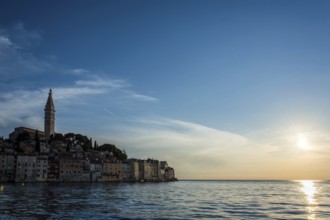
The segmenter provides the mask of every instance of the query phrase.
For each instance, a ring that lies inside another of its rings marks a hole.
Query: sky
[[[56,112],[55,132],[62,133],[74,132],[86,135],[101,144],[111,143],[126,151],[129,157],[144,159],[151,158],[167,161],[175,170],[178,179],[330,179],[330,13],[330,2],[325,0],[179,0],[120,0],[100,0],[40,1],[2,0],[0,5],[0,136],[8,137],[15,127],[23,126],[43,130],[44,108],[50,87],[52,89]]]

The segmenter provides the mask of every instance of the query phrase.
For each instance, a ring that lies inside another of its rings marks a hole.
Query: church
[[[44,131],[38,131],[38,135],[40,139],[48,140],[55,135],[55,107],[54,102],[52,96],[52,90],[50,89],[48,94],[48,98],[44,109]],[[37,130],[31,128],[23,127],[17,127],[13,132],[9,134],[9,139],[13,141],[15,141],[19,134],[26,133],[28,133],[30,137],[34,139],[36,134]]]

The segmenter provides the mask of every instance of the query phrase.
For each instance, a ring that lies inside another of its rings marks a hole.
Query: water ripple
[[[330,219],[330,181],[318,182],[272,181],[178,181],[180,182],[135,184],[123,183],[86,183],[72,184],[68,183],[54,184],[41,183],[33,184],[5,184],[4,189],[0,194],[0,219],[135,219],[322,219]],[[314,187],[312,192],[303,191],[305,185]]]

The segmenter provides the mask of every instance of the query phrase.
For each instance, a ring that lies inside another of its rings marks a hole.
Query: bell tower
[[[55,108],[52,96],[52,91],[50,88],[46,105],[44,111],[45,111],[44,124],[45,139],[49,141],[50,137],[55,135]]]

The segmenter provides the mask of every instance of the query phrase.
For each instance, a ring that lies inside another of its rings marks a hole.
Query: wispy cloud
[[[127,82],[123,80],[111,79],[103,78],[96,76],[92,77],[95,79],[91,80],[80,80],[76,81],[76,85],[80,86],[99,87],[106,87],[114,89],[119,89],[124,88],[129,86]]]
[[[115,144],[126,149],[130,156],[140,158],[145,158],[147,157],[165,159],[176,168],[176,174],[181,178],[229,179],[227,178],[238,179],[244,178],[255,179],[264,179],[270,178],[281,179],[292,178],[292,172],[297,178],[315,173],[311,166],[316,167],[324,166],[326,164],[325,160],[329,159],[329,155],[324,147],[322,152],[317,152],[313,150],[307,152],[301,150],[289,142],[279,144],[273,143],[272,139],[268,139],[268,143],[261,141],[257,138],[217,129],[196,123],[187,121],[160,117],[141,117],[131,119],[130,123],[117,125],[110,128],[105,128],[108,133],[96,135],[97,139],[107,142],[115,142]],[[306,173],[300,171],[306,169]]]
[[[27,80],[30,76],[34,75],[38,75],[47,73],[54,69],[54,66],[49,62],[44,59],[40,59],[32,52],[32,47],[37,44],[42,40],[41,35],[36,31],[30,31],[25,29],[22,23],[19,23],[10,28],[4,29],[0,29],[0,70],[3,81],[11,81],[13,76],[16,76],[15,80],[19,81],[22,79]],[[21,77],[16,77],[19,75]]]
[[[8,92],[0,93],[0,130],[5,134],[17,126],[24,126],[41,129],[43,128],[43,109],[47,99],[48,92],[48,88],[41,88],[43,89],[31,90],[17,90]],[[56,101],[56,105],[63,103],[72,103],[73,99],[77,105],[77,100],[86,98],[86,96],[105,94],[107,91],[101,88],[89,88],[85,87],[71,88],[66,88],[58,87],[53,89],[53,96]]]
[[[238,156],[244,155],[249,156],[251,147],[247,138],[241,135],[208,127],[200,124],[180,120],[159,117],[155,118],[134,118],[128,126],[119,125],[112,129],[105,135],[99,135],[97,138],[105,142],[110,140],[115,142],[119,146],[126,146],[132,157],[144,158],[148,157],[155,158],[160,158],[168,161],[175,167],[178,175],[182,177],[205,176],[210,176],[216,167],[223,167],[236,161]],[[231,160],[228,159],[230,156]]]
[[[18,125],[20,122],[24,126],[29,125],[33,125],[28,123],[27,119],[31,117],[37,116],[41,117],[43,116],[39,113],[43,110],[40,107],[44,101],[42,92],[41,90],[31,91],[25,91],[19,90],[21,91],[16,91],[0,94],[0,126],[1,130],[5,130],[8,131],[10,125]],[[36,126],[40,129],[39,125]]]
[[[12,43],[8,37],[2,36],[0,34],[0,47],[8,47],[12,45]]]
[[[129,98],[140,101],[148,101],[146,102],[158,101],[158,99],[154,97],[149,96],[141,94],[139,94],[133,91],[126,91],[127,95],[128,93],[128,98]]]
[[[130,99],[138,101],[150,102],[159,100],[157,98],[142,94],[140,94],[134,91],[129,88],[131,85],[125,80],[119,79],[115,79],[107,78],[95,75],[91,75],[93,76],[88,77],[92,79],[79,80],[74,83],[78,86],[84,86],[92,88],[100,88],[109,89],[109,91],[116,91],[122,94],[122,98],[126,99]]]
[[[54,88],[54,91],[56,91],[54,94],[54,99],[60,100],[67,99],[72,99],[80,96],[89,95],[94,95],[103,94],[107,93],[107,90],[100,88],[79,87],[75,88],[64,88],[58,87],[60,88]]]
[[[82,75],[89,74],[89,71],[85,69],[81,68],[74,68],[76,69],[69,70],[66,72],[76,75]]]

